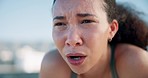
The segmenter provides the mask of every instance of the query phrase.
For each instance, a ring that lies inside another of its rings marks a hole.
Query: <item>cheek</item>
[[[86,44],[91,50],[91,52],[96,52],[97,51],[98,52],[101,47],[102,49],[103,41],[104,43],[103,38],[103,36],[98,33],[99,34],[91,34],[87,36],[88,40],[87,38]]]
[[[85,39],[86,46],[92,51],[90,52],[96,52],[94,53],[98,52],[96,53],[101,52],[105,51],[104,50],[102,50],[106,48],[108,43],[107,40],[108,39],[107,36],[108,35],[107,32],[103,31],[105,30],[101,31],[102,30],[95,28],[97,29],[94,29],[87,33],[86,34],[84,39]]]
[[[100,43],[104,43],[102,42],[106,41],[107,37],[107,33],[103,30],[99,30],[98,28],[98,30],[96,29],[94,30],[89,31],[91,32],[86,32],[84,38],[86,41],[85,41],[88,45],[93,46],[98,45],[96,46],[101,45],[103,45]]]
[[[57,48],[57,49],[61,51],[63,46],[64,46],[64,35],[61,33],[60,33],[53,31],[52,34],[53,40]]]
[[[106,32],[100,32],[97,30],[96,29],[97,32],[94,31],[96,30],[92,31],[89,33],[88,32],[86,37],[85,35],[86,42],[85,40],[86,44],[86,45],[89,49],[90,50],[89,57],[90,58],[88,62],[92,64],[93,65],[97,63],[97,62],[106,50],[105,50],[107,46],[108,42],[107,44],[107,39]]]

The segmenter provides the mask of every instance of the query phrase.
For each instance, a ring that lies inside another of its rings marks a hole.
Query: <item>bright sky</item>
[[[51,14],[50,12],[51,8],[52,0],[0,0],[0,41],[46,41],[51,39],[51,25],[52,27],[51,20]]]
[[[51,32],[52,32],[51,13],[50,14],[51,10],[52,1],[54,0],[0,0],[0,41],[52,41]],[[146,19],[147,17],[148,19],[148,11],[147,10],[148,0],[116,0],[121,2],[126,1],[133,3],[134,4],[136,4],[137,9],[138,9],[145,12],[147,15]]]

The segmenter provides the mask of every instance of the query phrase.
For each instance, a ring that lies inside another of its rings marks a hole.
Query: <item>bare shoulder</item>
[[[53,50],[53,51],[46,53],[42,61],[41,65],[40,74],[40,78],[69,78],[70,76],[71,70],[70,69],[65,62],[59,53],[58,50]]]
[[[116,61],[116,66],[118,74],[120,78],[148,78],[148,53],[147,51],[140,48],[136,46],[128,44],[121,44],[117,46],[116,51],[115,57]]]

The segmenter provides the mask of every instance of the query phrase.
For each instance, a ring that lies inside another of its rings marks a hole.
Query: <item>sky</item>
[[[0,0],[0,41],[36,41],[48,41],[52,42],[52,25],[51,8],[53,0]],[[136,9],[142,11],[147,15],[145,18],[146,20],[148,17],[148,12],[147,10],[148,0],[117,0],[117,2],[128,2],[134,4]]]
[[[51,9],[52,0],[0,0],[0,41],[44,41],[51,40],[51,27],[52,25],[51,20],[51,12],[50,7]]]

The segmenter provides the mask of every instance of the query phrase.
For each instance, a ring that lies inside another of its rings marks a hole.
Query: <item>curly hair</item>
[[[146,23],[139,17],[140,12],[136,11],[130,7],[126,7],[120,4],[116,4],[116,0],[105,0],[103,1],[107,4],[104,5],[106,13],[107,13],[108,22],[112,22],[113,19],[117,19],[119,24],[119,29],[115,36],[109,44],[114,45],[116,45],[120,43],[126,43],[135,45],[144,49],[146,49],[146,47],[148,44],[148,27]],[[53,2],[53,6],[56,1],[57,0],[55,0]]]
[[[144,20],[143,20],[138,16],[143,13],[137,11],[133,9],[129,6],[125,6],[122,4],[118,4],[116,8],[117,18],[116,18],[118,21],[119,25],[119,29],[115,36],[110,44],[115,44],[115,45],[119,43],[126,43],[135,45],[142,48],[146,50],[146,46],[148,45],[148,26]]]

